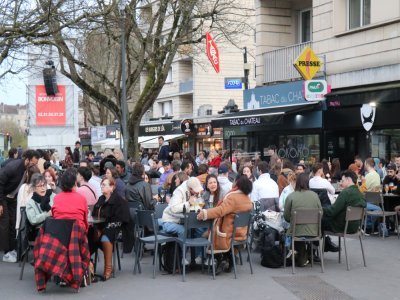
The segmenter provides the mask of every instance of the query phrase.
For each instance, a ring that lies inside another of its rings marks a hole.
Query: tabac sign
[[[311,80],[319,70],[321,66],[321,62],[317,55],[314,52],[310,47],[306,47],[303,51],[298,57],[294,63],[294,66],[301,75],[305,80]]]

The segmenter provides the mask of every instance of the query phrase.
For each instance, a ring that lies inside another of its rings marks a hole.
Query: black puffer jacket
[[[129,202],[136,202],[141,203],[146,210],[153,210],[154,208],[155,202],[152,197],[152,193],[151,189],[150,184],[144,181],[141,177],[137,177],[132,175],[129,180],[126,186],[125,191],[125,199]]]

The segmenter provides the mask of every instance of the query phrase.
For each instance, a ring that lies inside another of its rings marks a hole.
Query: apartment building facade
[[[238,122],[232,122],[227,128],[245,149],[257,149],[262,155],[266,153],[270,145],[275,145],[280,156],[288,158],[295,162],[304,159],[310,163],[318,159],[339,157],[345,167],[353,160],[355,155],[370,156],[391,159],[400,151],[400,123],[395,115],[400,106],[400,2],[396,0],[381,1],[377,0],[300,0],[285,1],[255,0],[256,18],[256,77],[257,87],[244,94],[244,108],[248,110]],[[293,65],[297,57],[301,54],[305,47],[310,47],[322,62],[322,67],[314,78],[326,80],[331,87],[331,92],[326,95],[326,100],[315,103],[307,101],[304,97],[304,81]],[[232,125],[244,120],[246,114],[259,118],[248,126],[239,128]],[[367,121],[372,127],[367,131],[364,126]],[[362,113],[361,108],[365,104],[367,110]],[[244,142],[240,135],[247,137]]]
[[[224,85],[227,79],[236,79],[241,81],[244,76],[244,67],[249,68],[249,87],[255,87],[255,29],[236,34],[233,41],[222,40],[211,30],[219,50],[220,64],[220,72],[216,73],[206,54],[205,40],[202,45],[195,45],[187,46],[185,53],[176,55],[163,88],[153,106],[142,119],[142,127],[173,122],[172,132],[152,132],[153,135],[157,134],[161,135],[166,134],[171,138],[180,138],[180,146],[185,150],[196,152],[203,150],[219,149],[223,147],[221,127],[211,131],[215,134],[205,134],[206,128],[210,126],[211,120],[217,116],[219,112],[223,110],[229,100],[233,100],[242,109],[244,84],[240,89],[229,89]],[[179,125],[185,120],[190,120],[194,126],[191,134],[185,136]],[[254,0],[237,0],[240,6],[252,10],[254,6]],[[246,20],[248,27],[255,28],[255,17]],[[246,48],[247,64],[244,66],[245,46]],[[150,140],[149,145],[155,142]]]

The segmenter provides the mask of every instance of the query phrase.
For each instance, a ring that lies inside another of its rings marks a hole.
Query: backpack
[[[261,254],[261,265],[265,267],[272,268],[278,268],[283,266],[283,254],[280,246],[275,244],[279,239],[279,232],[271,227],[267,226],[263,231],[260,238]]]
[[[168,242],[161,246],[161,265],[162,269],[170,274],[174,273],[173,272],[173,262],[174,258],[175,242]],[[178,253],[178,257],[176,262],[177,264],[181,264],[182,256],[182,254],[179,247],[178,247],[177,251]]]

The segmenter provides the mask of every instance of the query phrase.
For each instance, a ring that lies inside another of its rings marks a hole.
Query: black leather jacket
[[[153,210],[154,208],[155,202],[152,197],[152,193],[151,189],[150,184],[144,181],[141,177],[137,177],[132,175],[129,180],[126,186],[125,191],[125,199],[129,202],[137,202],[141,203],[146,210]]]

